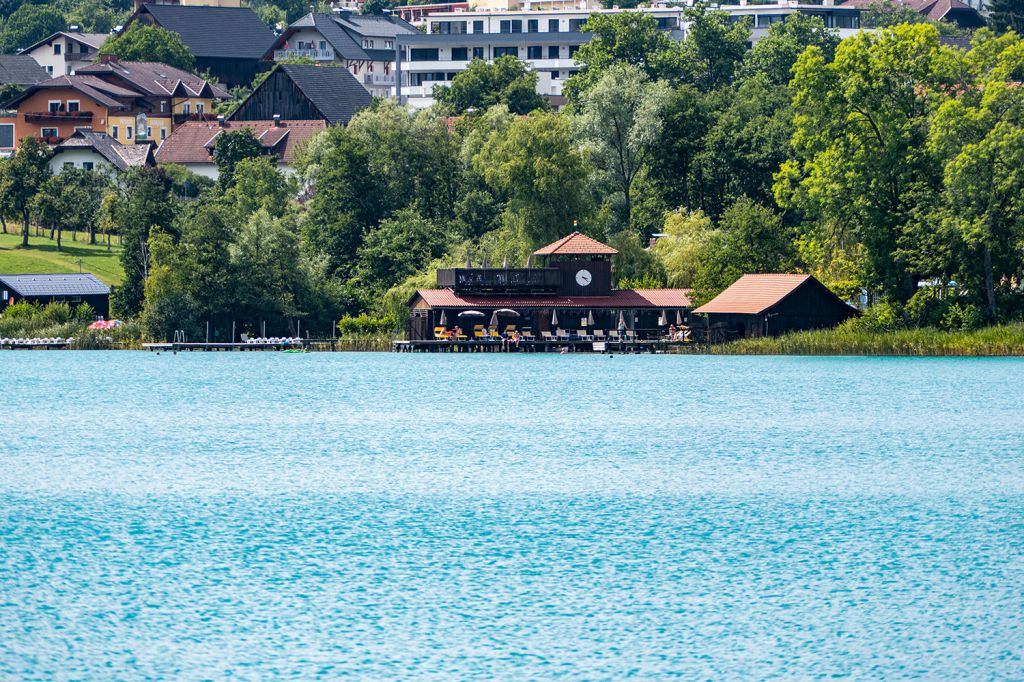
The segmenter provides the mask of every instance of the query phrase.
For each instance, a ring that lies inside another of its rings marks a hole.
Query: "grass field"
[[[61,253],[56,251],[56,242],[45,237],[30,236],[30,248],[22,248],[20,235],[0,234],[0,273],[14,274],[73,273],[79,272],[79,260],[81,260],[81,270],[92,273],[107,284],[118,284],[124,276],[119,260],[120,249],[115,245],[111,252],[107,252],[105,244],[90,245],[82,241],[71,241],[69,233],[64,234]]]

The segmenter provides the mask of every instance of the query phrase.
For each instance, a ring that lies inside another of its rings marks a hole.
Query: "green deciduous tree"
[[[21,141],[21,145],[10,161],[0,166],[0,201],[3,205],[5,212],[16,216],[22,220],[22,246],[28,246],[30,216],[34,198],[50,177],[48,162],[51,154],[48,146],[36,137],[26,137]]]
[[[587,190],[587,169],[582,155],[570,140],[570,122],[566,117],[544,112],[535,112],[527,117],[511,123],[506,130],[493,132],[487,142],[473,160],[473,165],[489,185],[508,198],[504,216],[506,224],[517,223],[530,243],[537,246],[550,242],[569,231],[574,221],[584,224],[591,211]]]
[[[685,69],[685,75],[693,85],[704,91],[709,91],[731,82],[746,53],[751,34],[749,19],[729,24],[727,12],[709,10],[702,4],[684,11],[687,24],[686,36],[680,47],[681,59]]]
[[[585,143],[595,166],[615,191],[621,193],[622,209],[619,219],[619,229],[631,228],[634,203],[633,186],[640,174],[646,171],[661,137],[663,123],[662,114],[669,99],[669,88],[664,82],[648,82],[644,73],[637,67],[627,64],[619,64],[609,68],[599,81],[585,93],[575,122],[576,132]]]
[[[61,251],[61,236],[64,228],[88,231],[90,243],[95,243],[95,233],[101,201],[110,187],[110,179],[105,173],[77,168],[66,168],[46,181],[34,198],[32,204],[32,212],[39,223],[50,226],[56,233],[57,250]]]
[[[1024,2],[1020,0],[990,0],[986,3],[989,13],[989,22],[993,29],[1000,33],[1013,30],[1017,35],[1024,35]]]
[[[664,222],[663,234],[654,245],[652,252],[662,265],[668,286],[682,288],[691,288],[701,263],[700,256],[701,250],[714,230],[711,220],[703,212],[680,209],[666,214]]]
[[[593,14],[581,29],[592,34],[591,40],[581,45],[573,58],[580,67],[579,72],[565,83],[563,91],[571,103],[576,105],[585,92],[595,85],[609,68],[617,64],[629,64],[641,69],[651,81],[665,80],[671,82],[682,76],[686,69],[680,44],[672,40],[667,33],[658,29],[657,20],[651,15],[640,12],[623,12],[614,14]]]
[[[32,4],[26,3],[17,8],[7,19],[0,34],[0,49],[6,53],[12,53],[25,48],[57,32],[65,29],[67,25],[64,16],[56,7],[46,4]]]
[[[374,229],[369,232],[359,250],[359,263],[357,267],[356,276],[361,284],[369,289],[374,298],[392,285],[415,273],[443,254],[450,243],[450,239],[443,229],[409,207],[398,211],[390,218],[384,220]]]
[[[773,23],[769,28],[767,35],[762,38],[747,52],[739,69],[738,77],[742,80],[763,76],[770,83],[776,85],[787,85],[792,77],[792,67],[806,48],[813,45],[819,47],[826,62],[831,62],[839,42],[838,31],[831,29],[826,29],[821,18],[797,13],[789,15],[783,22]]]
[[[482,110],[497,104],[504,104],[512,112],[525,115],[536,109],[548,109],[548,101],[536,92],[537,74],[524,62],[508,54],[490,62],[475,58],[465,70],[456,75],[450,86],[434,86],[434,98],[448,114],[461,114],[470,109]]]
[[[151,61],[164,63],[188,71],[194,70],[194,58],[189,49],[182,41],[178,34],[166,30],[161,27],[135,22],[120,36],[107,40],[101,48],[99,53],[116,55],[122,61]]]

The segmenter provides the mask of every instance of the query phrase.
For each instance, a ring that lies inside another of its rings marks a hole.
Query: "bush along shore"
[[[1017,323],[970,330],[949,331],[931,327],[888,331],[872,331],[853,329],[842,326],[835,329],[797,332],[773,338],[745,339],[709,348],[710,353],[725,355],[837,355],[860,356],[1024,356],[1024,324]]]

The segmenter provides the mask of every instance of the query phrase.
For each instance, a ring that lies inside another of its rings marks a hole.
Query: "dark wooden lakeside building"
[[[578,232],[574,233],[534,252],[532,260],[538,267],[514,268],[467,267],[437,270],[437,289],[419,290],[409,300],[410,312],[407,343],[402,349],[432,350],[446,348],[445,344],[496,344],[495,338],[504,332],[519,331],[528,349],[542,349],[608,343],[614,344],[663,338],[669,324],[684,323],[692,306],[686,289],[614,289],[612,285],[611,257],[618,253],[615,249]],[[451,338],[456,327],[461,328],[464,339]]]
[[[109,302],[110,288],[91,273],[74,274],[35,274],[13,275],[0,274],[0,313],[5,308],[22,300],[43,305],[53,302],[65,302],[74,307],[83,304],[89,304],[94,310],[97,316],[105,318],[109,315]]]
[[[811,275],[801,274],[746,274],[709,302],[693,311],[696,319],[705,316],[703,336],[712,342],[767,336],[775,336],[794,331],[820,329],[832,327],[859,313]]]

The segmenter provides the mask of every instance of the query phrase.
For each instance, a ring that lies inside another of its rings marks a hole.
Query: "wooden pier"
[[[518,343],[503,343],[499,340],[482,340],[468,339],[459,341],[447,340],[395,340],[392,345],[392,350],[396,352],[502,352],[523,353],[546,352],[569,353],[579,352],[588,353],[653,353],[682,352],[694,348],[696,344],[689,342],[662,340],[610,340],[602,341],[578,339],[542,340],[524,340]]]
[[[271,343],[189,342],[149,343],[142,344],[145,350],[160,352],[165,351],[175,352],[194,351],[272,351],[305,350],[309,342],[304,340],[300,342]]]
[[[25,341],[6,340],[0,341],[0,349],[7,350],[61,350],[69,348],[70,342],[65,340],[57,341],[33,340]]]

